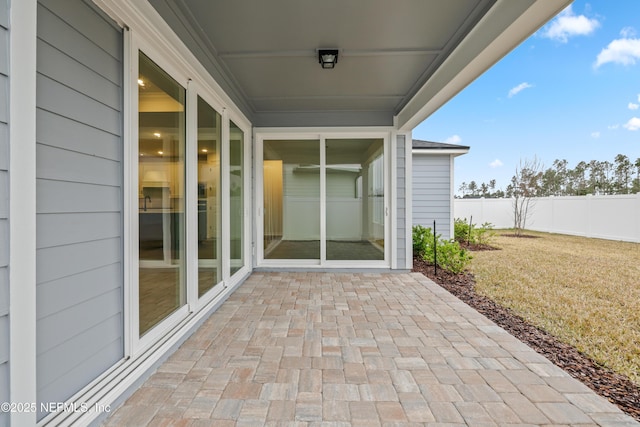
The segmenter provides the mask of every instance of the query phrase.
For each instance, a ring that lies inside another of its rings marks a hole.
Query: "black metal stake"
[[[437,246],[436,227],[436,220],[434,220],[433,231],[433,239],[434,265],[434,274],[437,278]]]

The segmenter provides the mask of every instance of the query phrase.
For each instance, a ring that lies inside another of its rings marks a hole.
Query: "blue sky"
[[[412,131],[415,139],[455,143],[471,146],[470,152],[455,159],[455,188],[457,193],[461,183],[474,180],[479,184],[496,178],[498,187],[505,189],[520,160],[536,156],[548,168],[555,159],[566,159],[572,169],[581,160],[613,160],[617,154],[625,154],[633,161],[640,157],[640,0],[578,0],[528,39]]]

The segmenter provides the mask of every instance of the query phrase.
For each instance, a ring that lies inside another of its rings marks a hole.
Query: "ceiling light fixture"
[[[138,79],[137,81],[139,86],[142,87],[146,86],[145,85],[145,83],[142,79]]]
[[[160,136],[162,135],[158,132],[153,133],[154,136],[158,138],[162,137]]]
[[[338,53],[339,53],[338,49],[319,49],[318,52],[319,63],[320,63],[323,69],[333,69],[338,61]]]

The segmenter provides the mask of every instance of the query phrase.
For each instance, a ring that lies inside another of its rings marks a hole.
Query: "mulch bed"
[[[640,387],[624,376],[616,373],[600,365],[568,344],[563,343],[548,333],[531,324],[507,308],[501,306],[489,298],[475,293],[475,280],[472,274],[466,273],[455,275],[439,269],[435,277],[433,265],[415,257],[413,271],[422,273],[463,301],[490,319],[520,340],[599,394],[618,406],[622,410],[640,422]]]

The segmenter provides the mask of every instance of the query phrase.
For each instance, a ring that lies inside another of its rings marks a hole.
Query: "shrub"
[[[476,224],[469,224],[466,218],[462,219],[458,218],[454,220],[454,238],[457,242],[466,243],[484,246],[490,244],[495,236],[495,234],[492,223],[487,222],[483,223],[479,228]]]
[[[470,237],[469,231],[470,227],[468,222],[466,218],[462,219],[457,217],[454,221],[454,239],[458,242],[466,242]]]
[[[433,264],[436,263],[441,268],[454,274],[458,274],[464,271],[471,261],[471,257],[465,249],[461,248],[458,242],[454,240],[443,240],[440,235],[436,235],[435,244],[434,249],[434,239],[432,229],[418,225],[413,227],[412,231],[413,243],[413,250],[414,254]]]
[[[413,248],[413,254],[419,256],[424,257],[426,252],[430,249],[432,253],[433,234],[431,228],[426,228],[420,225],[417,225],[412,228]]]
[[[443,269],[455,274],[460,274],[466,269],[470,262],[472,257],[470,255],[468,251],[460,247],[459,243],[453,240],[440,240],[437,249],[437,263]]]
[[[480,227],[475,229],[475,233],[472,232],[472,234],[475,234],[475,240],[478,245],[489,245],[493,240],[496,234],[494,230],[494,225],[488,222],[484,222]]]

